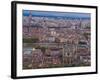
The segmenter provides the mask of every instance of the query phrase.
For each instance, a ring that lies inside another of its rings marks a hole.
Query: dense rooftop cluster
[[[90,19],[75,19],[77,18],[69,19],[65,18],[65,19],[60,17],[56,18],[52,17],[48,17],[28,16],[23,16],[23,69],[43,68],[58,67],[65,67],[72,66],[70,67],[77,66],[89,66],[91,65],[90,52],[90,47],[91,43],[90,36],[91,36]],[[34,47],[34,51],[33,49]]]

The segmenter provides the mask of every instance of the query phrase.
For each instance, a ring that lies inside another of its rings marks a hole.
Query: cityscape
[[[91,66],[91,15],[88,13],[83,13],[67,12],[63,12],[45,11],[41,11],[27,10],[23,10],[23,17],[22,21],[23,25],[22,26],[23,30],[22,35],[23,33],[23,56],[22,60],[23,65],[23,69],[36,69],[52,68],[71,67],[80,67]]]

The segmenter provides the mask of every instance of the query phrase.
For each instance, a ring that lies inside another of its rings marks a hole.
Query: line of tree
[[[37,38],[23,38],[23,43],[35,43],[39,41],[39,39]]]

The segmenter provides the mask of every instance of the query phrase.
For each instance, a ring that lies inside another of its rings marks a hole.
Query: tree
[[[37,46],[36,49],[40,49],[41,50],[44,55],[46,50],[48,48],[44,47]]]

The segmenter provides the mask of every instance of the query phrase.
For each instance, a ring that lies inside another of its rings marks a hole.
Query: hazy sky
[[[77,17],[80,18],[78,17],[82,18],[80,17],[85,18],[90,18],[91,14],[90,16],[90,13],[80,13],[66,12],[60,12],[46,11],[33,11],[35,10],[31,11],[33,16],[51,16],[60,17],[58,16],[63,17]],[[29,16],[30,12],[30,10],[23,10],[23,15],[25,16]]]

